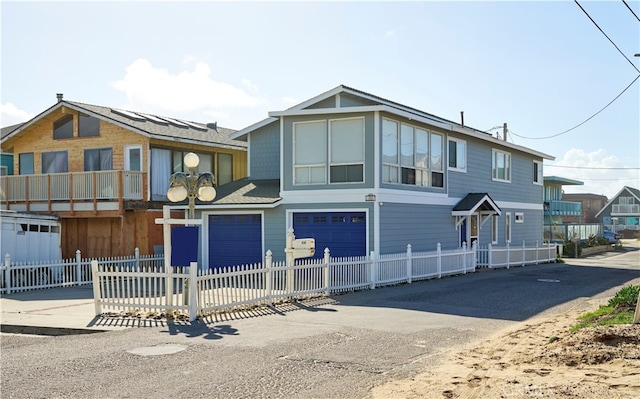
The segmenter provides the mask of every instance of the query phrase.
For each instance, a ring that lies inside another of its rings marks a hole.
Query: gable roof
[[[469,216],[478,211],[492,213],[499,215],[501,214],[501,209],[497,206],[488,193],[470,193],[466,196],[455,205],[452,211],[452,216]]]
[[[194,122],[107,107],[62,100],[33,118],[27,122],[3,128],[1,138],[2,142],[19,134],[39,120],[62,107],[66,107],[82,113],[90,115],[147,137],[162,140],[177,141],[205,145],[215,145],[223,148],[244,150],[247,146],[246,142],[232,139],[231,136],[235,130],[218,127],[213,124],[205,124]]]
[[[486,132],[464,125],[440,117],[363,91],[344,85],[340,85],[328,91],[282,111],[269,112],[269,117],[234,133],[231,137],[235,139],[246,139],[246,135],[257,129],[278,121],[279,117],[287,116],[335,113],[339,109],[343,112],[362,112],[381,111],[386,112],[421,122],[450,131],[459,133],[495,143],[505,147],[531,154],[544,159],[555,160],[553,156],[546,154],[496,138]],[[310,108],[312,105],[338,95],[354,96],[371,105],[339,108]]]
[[[604,207],[595,215],[595,217],[599,217],[601,213],[602,213],[615,201],[616,201],[619,196],[625,192],[626,192],[635,197],[636,201],[640,202],[640,190],[638,189],[627,186],[624,186],[612,199],[608,201]]]

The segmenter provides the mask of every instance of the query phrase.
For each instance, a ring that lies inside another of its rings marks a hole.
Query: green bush
[[[579,244],[577,249],[578,251],[577,256],[576,255],[576,247],[575,243],[571,242],[570,242],[563,244],[563,256],[567,258],[573,258],[577,257],[581,256],[582,248]]]
[[[624,307],[635,308],[640,292],[640,285],[630,285],[624,287],[616,293],[614,297],[609,300],[608,306],[616,308],[617,307]]]

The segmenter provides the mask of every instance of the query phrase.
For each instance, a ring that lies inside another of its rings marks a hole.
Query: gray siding
[[[412,244],[412,251],[435,251],[439,242],[443,249],[458,248],[458,233],[455,228],[455,218],[451,216],[451,208],[443,206],[402,204],[385,202],[380,211],[380,248],[378,252],[382,254],[402,252],[406,251],[407,244]]]
[[[276,179],[280,178],[280,131],[278,122],[274,122],[256,131],[251,133],[249,155],[250,177],[253,179]]]

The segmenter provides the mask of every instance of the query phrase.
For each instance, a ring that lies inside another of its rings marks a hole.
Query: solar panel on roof
[[[171,124],[172,124],[176,126],[183,127],[190,127],[187,124],[177,120],[170,118],[164,117],[162,118]]]
[[[137,114],[144,118],[153,122],[165,125],[167,125],[169,122],[158,117],[151,115],[140,113]]]
[[[138,121],[145,121],[145,118],[132,112],[131,112],[124,110],[115,109],[111,109],[111,113],[112,112],[119,115],[124,116],[130,119]]]
[[[196,123],[191,122],[182,120],[179,121],[182,122],[186,124],[191,127],[195,128],[195,129],[203,131],[207,131],[208,130],[205,126],[196,124]]]

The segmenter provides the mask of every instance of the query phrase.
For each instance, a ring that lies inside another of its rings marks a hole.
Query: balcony
[[[95,171],[93,172],[59,173],[49,174],[4,176],[0,177],[0,204],[2,208],[28,212],[45,212],[52,213],[89,211],[95,213],[99,211],[120,211],[124,209],[123,204],[125,200],[140,201],[144,199],[144,173],[136,171]]]
[[[545,203],[545,211],[552,216],[581,216],[582,212],[582,202],[559,201],[553,200]]]
[[[619,204],[613,204],[612,207],[611,216],[630,215],[636,215],[640,214],[640,204],[625,204],[627,205]]]

